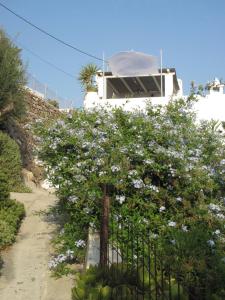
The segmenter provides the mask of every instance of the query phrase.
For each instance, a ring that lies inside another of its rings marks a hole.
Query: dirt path
[[[50,241],[56,226],[45,218],[34,213],[41,210],[45,210],[56,202],[56,197],[53,195],[42,189],[33,188],[33,193],[25,194],[13,193],[11,197],[25,204],[26,212],[26,217],[23,222],[15,244],[2,254],[4,263],[3,269],[1,270],[2,276],[0,276],[0,300],[71,300],[71,288],[73,284],[72,278],[65,277],[61,279],[56,280],[50,277],[50,272],[48,269],[48,263],[50,256]]]

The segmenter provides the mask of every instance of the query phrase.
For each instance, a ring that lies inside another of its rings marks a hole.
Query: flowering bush
[[[69,226],[73,233],[72,250],[77,249],[77,240],[86,240],[88,227],[100,228],[101,200],[103,194],[103,187],[106,187],[111,200],[111,212],[117,214],[122,219],[131,221],[137,228],[148,226],[157,237],[164,250],[165,257],[174,269],[182,271],[184,282],[188,289],[204,285],[208,286],[209,290],[219,290],[224,284],[224,254],[225,184],[225,151],[224,138],[221,132],[215,130],[214,122],[208,122],[196,123],[195,116],[191,107],[191,100],[181,100],[171,101],[166,107],[156,106],[149,106],[145,114],[137,111],[133,113],[124,112],[120,109],[109,111],[103,109],[99,111],[78,111],[55,123],[49,128],[45,128],[41,123],[38,129],[43,141],[40,156],[45,163],[47,176],[54,186],[61,201],[61,207],[68,216],[68,223],[64,226]],[[112,222],[117,226],[116,220],[112,218]]]

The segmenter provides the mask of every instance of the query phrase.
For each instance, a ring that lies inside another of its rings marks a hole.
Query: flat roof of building
[[[111,71],[110,73],[109,71],[104,72],[104,75],[107,79],[108,84],[109,84],[114,91],[118,94],[131,93],[138,93],[138,92],[142,93],[146,93],[156,91],[160,92],[161,88],[161,69],[158,69],[159,73],[155,74],[139,76],[114,76]],[[174,75],[173,76],[173,80],[174,90],[177,91],[179,90],[179,86],[176,74],[176,72],[175,68],[163,68],[162,70],[162,74],[164,75],[169,73]],[[98,75],[99,76],[103,76],[103,72],[99,70]],[[164,77],[163,75],[162,85],[164,86]]]

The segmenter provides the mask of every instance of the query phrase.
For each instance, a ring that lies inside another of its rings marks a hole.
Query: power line
[[[23,48],[24,49],[28,52],[32,54],[34,56],[41,60],[43,62],[54,68],[59,71],[63,73],[71,78],[75,79],[75,76],[71,74],[66,71],[65,71],[59,67],[58,67],[52,63],[48,61],[32,51],[32,50],[29,49],[24,46],[21,45]]]
[[[19,45],[25,50],[30,53],[34,56],[38,58],[38,59],[52,67],[57,70],[74,79],[75,79],[75,76],[68,72],[55,65],[47,60],[43,58],[28,48],[24,46],[24,45],[17,41],[16,43]],[[8,33],[7,35],[12,39],[12,38]]]
[[[1,6],[8,11],[31,26],[39,31],[55,40],[64,45],[78,52],[95,59],[101,61],[103,61],[103,59],[91,54],[80,49],[58,38],[52,34],[37,26],[15,12],[0,2],[0,6]]]

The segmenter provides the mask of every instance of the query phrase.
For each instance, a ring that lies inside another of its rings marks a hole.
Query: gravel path
[[[12,198],[24,203],[26,211],[26,217],[23,222],[18,235],[16,243],[2,254],[4,266],[1,271],[0,282],[0,300],[71,300],[71,288],[73,284],[73,279],[68,277],[57,279],[51,278],[48,268],[48,263],[50,256],[51,249],[50,240],[54,232],[56,225],[45,217],[35,213],[41,210],[45,210],[50,206],[55,204],[56,200],[55,196],[42,189],[33,188],[33,193],[26,194],[20,193],[12,193]]]

